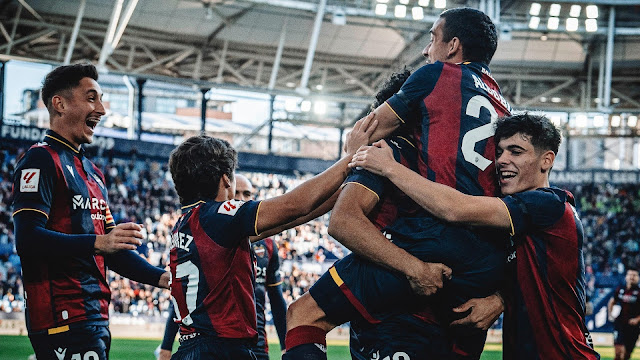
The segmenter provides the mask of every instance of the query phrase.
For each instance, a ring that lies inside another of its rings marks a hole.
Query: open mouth
[[[516,176],[517,175],[515,172],[511,171],[500,171],[500,178],[503,180],[507,180]]]
[[[100,119],[98,118],[87,118],[85,124],[93,131],[100,121]]]

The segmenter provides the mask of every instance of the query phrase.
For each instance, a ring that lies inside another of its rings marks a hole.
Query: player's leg
[[[405,278],[350,254],[338,262],[313,285],[309,292],[294,302],[289,308],[287,314],[287,330],[286,345],[287,351],[283,359],[305,359],[312,355],[314,359],[327,359],[324,351],[326,347],[326,333],[336,326],[356,318],[361,318],[370,323],[376,323],[380,321],[370,314],[374,312],[387,312],[398,304],[405,302],[413,295],[411,289]]]
[[[255,360],[256,356],[251,349],[251,345],[249,340],[239,339],[229,339],[209,337],[204,335],[199,335],[185,340],[181,342],[177,352],[170,358],[173,360]]]
[[[634,326],[627,326],[625,333],[625,360],[631,359],[631,355],[634,349],[640,335],[640,329]]]
[[[624,335],[625,333],[623,329],[618,327],[614,325],[613,338],[614,336],[614,351],[615,355],[614,360],[625,360],[626,356],[626,349],[624,339]]]
[[[31,334],[30,339],[37,359],[42,360],[52,359],[52,360],[76,358],[90,360],[107,360],[111,342],[111,335],[107,325],[76,325],[75,327],[67,329],[63,327],[55,330],[40,334]]]

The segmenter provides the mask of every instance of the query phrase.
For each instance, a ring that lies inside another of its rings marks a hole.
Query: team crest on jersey
[[[21,173],[20,182],[20,192],[38,192],[38,188],[40,175],[40,169],[23,169]]]
[[[262,245],[255,245],[253,246],[255,254],[261,258],[265,256],[266,252],[266,250],[264,246]]]
[[[224,202],[218,209],[218,213],[227,215],[234,216],[238,210],[244,203],[244,201],[237,200],[233,199],[234,200],[229,200]]]

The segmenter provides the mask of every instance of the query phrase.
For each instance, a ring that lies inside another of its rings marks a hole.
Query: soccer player
[[[640,334],[640,289],[638,285],[639,281],[639,273],[637,269],[628,269],[625,278],[625,286],[616,288],[613,296],[608,303],[608,312],[611,316],[614,305],[618,304],[621,307],[619,315],[613,320],[614,324],[614,336],[615,360],[629,360],[633,350]]]
[[[584,239],[582,225],[574,207],[574,198],[570,192],[549,186],[549,176],[561,139],[559,131],[546,117],[523,114],[503,118],[497,121],[495,130],[496,152],[496,165],[503,198],[466,195],[450,187],[430,181],[394,161],[386,144],[380,141],[369,147],[363,147],[354,157],[350,166],[359,166],[386,177],[415,201],[437,217],[448,222],[470,226],[491,226],[509,233],[508,275],[503,295],[505,306],[503,333],[503,358],[523,360],[532,359],[600,359],[593,349],[590,336],[585,324],[585,272],[582,246]],[[501,305],[501,300],[494,296],[483,302],[476,302],[476,306],[481,307],[491,303]]]
[[[348,173],[346,166],[350,157],[360,145],[366,144],[377,123],[370,116],[355,125],[354,129],[347,137],[347,156],[319,175],[305,182],[284,195],[261,201],[233,201],[236,187],[234,173],[237,162],[237,153],[226,141],[206,136],[198,136],[187,139],[170,154],[169,167],[184,211],[173,230],[170,263],[172,278],[171,290],[180,327],[180,346],[173,359],[254,359],[251,347],[257,338],[256,315],[253,287],[255,275],[248,236],[256,236],[267,230],[286,224],[310,213],[335,193]]]
[[[355,255],[344,258],[307,293],[290,306],[287,318],[287,357],[293,359],[315,353],[318,359],[327,357],[320,349],[324,344],[324,335],[336,325],[360,315],[373,324],[377,321],[375,314],[401,310],[408,311],[406,300],[420,301],[411,296],[411,287],[419,294],[430,295],[443,286],[443,278],[450,272],[449,268],[423,261],[441,262],[454,267],[451,291],[446,294],[454,306],[474,297],[488,296],[500,286],[503,252],[499,244],[484,239],[494,237],[491,231],[448,225],[428,215],[400,217],[384,230],[387,236],[383,236],[366,216],[380,196],[362,186],[346,184],[331,216],[330,234],[352,250]],[[431,29],[431,41],[423,52],[430,62],[414,72],[398,92],[373,112],[380,124],[372,138],[384,137],[402,125],[414,137],[420,157],[417,168],[422,176],[473,195],[498,195],[493,162],[494,150],[492,121],[511,112],[487,66],[497,48],[497,33],[491,20],[479,10],[460,8],[444,11]]]
[[[141,244],[141,226],[133,223],[115,225],[109,209],[104,177],[100,170],[84,156],[83,144],[92,142],[95,128],[105,113],[96,68],[88,63],[57,67],[44,78],[42,97],[50,115],[50,129],[41,142],[31,147],[19,162],[14,173],[13,204],[13,216],[16,238],[16,247],[21,259],[27,304],[26,321],[30,340],[38,359],[107,359],[111,340],[108,324],[108,308],[111,295],[106,278],[107,267],[138,282],[168,288],[170,274],[152,266],[133,251]]]
[[[269,297],[273,319],[280,341],[282,350],[284,350],[284,342],[286,330],[286,303],[282,294],[277,244],[269,237],[252,243],[252,249],[256,258],[256,282],[254,290],[256,304],[258,343],[251,348],[258,359],[269,360],[268,344],[266,334],[265,304],[267,293]],[[174,321],[175,311],[172,304],[165,329],[163,340],[157,351],[158,360],[166,360],[170,359],[175,338],[180,326]],[[253,199],[254,189],[249,179],[241,174],[235,174],[236,186],[234,199],[245,202]]]

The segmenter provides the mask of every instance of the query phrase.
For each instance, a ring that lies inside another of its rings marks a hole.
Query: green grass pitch
[[[153,353],[161,340],[143,340],[123,339],[117,338],[112,341],[110,358],[114,360],[155,360]],[[26,360],[29,355],[33,353],[27,336],[0,336],[0,360]],[[333,344],[329,343],[328,350],[328,360],[350,360],[348,347],[343,344]],[[481,360],[499,360],[502,358],[500,349],[500,345],[495,345],[489,344],[482,355]],[[600,352],[603,360],[612,360],[614,355],[612,347],[599,347],[595,348]],[[280,359],[279,345],[275,344],[270,344],[270,356],[272,360]],[[632,359],[640,359],[640,349],[633,353]],[[178,346],[176,342],[174,349]]]

